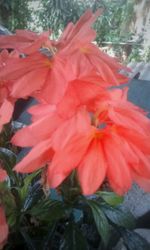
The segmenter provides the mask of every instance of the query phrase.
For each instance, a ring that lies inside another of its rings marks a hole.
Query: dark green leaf
[[[3,165],[5,170],[6,170],[9,177],[13,177],[11,178],[10,179],[13,184],[16,183],[17,183],[18,186],[19,184],[18,179],[16,174],[13,170],[12,168],[15,166],[16,162],[16,155],[11,151],[5,148],[0,147],[0,160],[2,161],[2,165]]]
[[[42,250],[47,250],[50,248],[48,248],[51,243],[52,240],[55,234],[55,232],[57,227],[57,223],[54,223],[53,226],[50,227],[47,234],[44,238],[44,240],[42,246],[43,246]]]
[[[0,184],[0,203],[2,202],[5,208],[5,211],[7,215],[7,220],[9,225],[12,226],[15,224],[16,220],[16,201],[14,196],[11,191],[8,187],[5,182],[1,183]]]
[[[24,229],[20,229],[22,230],[20,232],[24,239],[27,247],[27,249],[32,250],[36,250],[36,246],[35,248],[34,244],[32,240],[28,234]]]
[[[23,203],[24,200],[25,201],[26,198],[29,192],[29,189],[31,185],[33,179],[38,175],[40,171],[36,171],[38,172],[35,172],[26,176],[25,177],[23,180],[23,187],[19,188],[19,191],[20,197]]]
[[[121,210],[121,208],[120,207],[114,208],[110,206],[104,205],[102,205],[101,208],[109,220],[115,224],[119,226],[120,226],[124,227],[128,229],[132,229],[135,228],[135,219],[133,215],[132,216],[131,212],[126,210],[125,212]]]
[[[89,199],[88,204],[90,207],[91,208],[95,223],[97,227],[99,233],[105,245],[106,246],[107,246],[110,236],[110,227],[107,219],[105,215],[101,209],[100,204],[98,202],[91,200],[90,201]]]
[[[36,217],[41,220],[43,220],[49,222],[56,221],[61,218],[65,216],[65,210],[63,206],[63,203],[59,201],[55,201],[44,199],[46,200],[42,200],[37,204],[29,211],[31,215]]]
[[[122,236],[124,243],[128,250],[149,250],[150,248],[150,244],[142,237],[137,233],[132,231],[126,230],[124,230],[122,234]]]
[[[4,162],[4,164],[9,165],[12,167],[16,164],[16,156],[12,151],[2,147],[0,147],[0,160],[1,158]]]
[[[123,197],[118,195],[113,192],[100,191],[96,193],[101,197],[102,197],[103,200],[107,203],[112,206],[114,206],[118,205],[122,203],[124,199]]]
[[[60,248],[62,250],[85,250],[89,249],[87,248],[87,244],[86,240],[82,234],[82,233],[79,228],[78,228],[76,224],[70,223],[69,224],[66,229],[65,231],[64,240]]]
[[[28,210],[40,201],[41,201],[42,198],[44,193],[43,194],[43,190],[41,185],[38,181],[36,182],[32,185],[30,187],[27,193],[28,194],[23,204],[23,209],[24,211]]]

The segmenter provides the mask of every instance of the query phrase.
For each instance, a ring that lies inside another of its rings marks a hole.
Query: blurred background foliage
[[[31,1],[27,0],[0,0],[0,24],[1,24],[7,28],[12,32],[17,29],[22,29],[29,28],[30,25],[29,25],[32,20],[32,11],[29,6],[29,5]]]
[[[146,46],[143,47],[144,41],[143,34],[137,34],[135,39],[136,31],[134,24],[136,23],[138,16],[138,10],[137,6],[144,9],[144,13],[142,9],[141,11],[143,16],[142,22],[145,22],[147,12],[150,7],[150,1],[142,0],[72,0],[0,0],[0,23],[13,32],[17,29],[22,29],[27,28],[36,31],[40,31],[50,29],[53,31],[53,38],[57,38],[69,21],[75,23],[88,7],[94,11],[99,8],[103,8],[103,15],[99,17],[95,24],[95,28],[97,32],[97,36],[96,40],[99,46],[106,47],[106,51],[113,55],[120,57],[120,60],[127,62],[133,60],[138,61],[142,60],[146,61],[150,61],[150,47]]]

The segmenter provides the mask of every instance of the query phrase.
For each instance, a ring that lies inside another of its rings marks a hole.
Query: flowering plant
[[[144,111],[127,100],[128,88],[117,88],[130,80],[124,73],[130,70],[100,50],[93,42],[96,35],[91,26],[99,15],[100,10],[93,14],[89,9],[76,24],[69,23],[60,38],[56,41],[50,39],[50,32],[44,32],[40,35],[30,31],[17,30],[15,35],[1,36],[0,41],[0,46],[3,50],[0,55],[0,122],[1,140],[0,157],[1,161],[0,172],[0,246],[9,249],[16,249],[17,245],[26,244],[28,249],[112,249],[121,236],[128,249],[149,249],[147,243],[135,233],[130,230],[134,228],[134,217],[129,213],[124,214],[120,207],[122,200],[122,195],[130,189],[133,182],[137,183],[146,191],[150,191],[150,147],[149,140],[150,122]],[[27,110],[31,115],[31,124],[18,130],[13,136],[9,134],[13,146],[5,147],[3,138],[6,134],[7,128],[6,124],[10,122],[16,101],[21,98],[26,99],[30,97],[38,102]],[[16,163],[16,155],[17,147],[31,147],[30,151],[23,159]],[[131,245],[131,236],[135,241],[135,248]],[[11,49],[10,53],[5,49]]]

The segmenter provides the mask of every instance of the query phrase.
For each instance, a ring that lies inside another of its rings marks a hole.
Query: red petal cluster
[[[12,83],[9,93],[9,97],[12,101],[20,98],[35,97],[39,103],[28,110],[32,117],[32,124],[18,131],[12,139],[13,144],[23,147],[33,147],[27,156],[16,165],[15,170],[24,173],[29,173],[34,171],[47,165],[47,181],[50,187],[54,188],[61,184],[64,179],[76,168],[77,173],[83,193],[87,195],[94,193],[102,184],[106,178],[115,192],[122,194],[130,188],[133,181],[138,182],[145,190],[150,191],[150,146],[149,142],[150,136],[150,122],[145,115],[144,111],[134,105],[127,100],[127,89],[122,90],[111,88],[113,86],[119,85],[128,81],[127,77],[119,72],[129,70],[120,64],[114,59],[102,52],[93,42],[97,33],[91,27],[99,14],[99,11],[93,14],[89,9],[74,26],[74,23],[69,23],[62,35],[57,41],[50,40],[47,32],[40,35],[31,33],[27,31],[18,31],[15,36],[10,36],[0,39],[0,46],[18,49],[24,56],[10,58],[0,71],[0,80],[4,78],[6,82]]]

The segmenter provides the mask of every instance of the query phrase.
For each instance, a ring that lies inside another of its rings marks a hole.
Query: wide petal
[[[65,69],[65,65],[63,61],[57,58],[56,58],[53,63],[52,69],[51,70],[49,74],[45,83],[44,87],[40,93],[34,96],[38,98],[38,96],[46,102],[50,104],[55,104],[59,103],[63,96],[66,90],[68,85],[67,76],[68,72]]]
[[[32,71],[26,74],[20,78],[18,79],[20,80],[15,81],[12,89],[11,96],[15,97],[16,98],[22,98],[30,96],[36,91],[40,90],[41,88],[44,84],[46,80],[48,72],[48,69],[39,69]]]
[[[132,182],[131,181],[130,169],[121,151],[120,150],[121,145],[118,145],[115,140],[110,137],[104,140],[104,148],[108,164],[107,174],[109,182],[111,186],[114,190],[117,193],[121,195],[126,192],[128,191],[131,186]]]
[[[141,151],[145,154],[148,155],[150,155],[150,136],[144,136],[143,134],[137,133],[137,131],[133,129],[129,129],[119,126],[117,126],[117,133],[126,140],[127,140],[129,144],[130,142],[134,145]]]
[[[39,104],[37,104],[31,107],[27,110],[29,114],[30,113],[32,116],[32,121],[35,121],[43,117],[43,116],[50,115],[50,114],[53,115],[56,110],[56,106],[54,105],[43,103]]]
[[[104,180],[106,174],[107,164],[104,154],[102,146],[99,140],[94,140],[90,145],[85,155],[78,168],[77,169],[78,174],[80,183],[83,193],[83,194],[88,195],[90,195],[94,193],[101,185]]]
[[[90,82],[87,80],[77,79],[75,80],[69,84],[68,88],[63,98],[59,104],[57,105],[57,109],[59,114],[64,116],[65,117],[69,117],[73,115],[79,107],[87,105],[90,109],[92,109],[92,103],[96,102],[96,100],[100,100],[104,99],[107,95],[107,92],[98,84],[91,82]]]
[[[40,142],[44,140],[46,140],[51,137],[52,134],[58,127],[63,121],[63,119],[56,114],[53,115],[49,114],[51,115],[47,115],[37,120],[30,125],[24,128],[23,128],[17,132],[16,133],[11,140],[12,143],[18,146],[25,147],[30,147],[35,145]]]
[[[91,140],[91,136],[89,136],[89,133],[87,136],[80,134],[82,135],[76,135],[72,137],[64,148],[55,153],[52,162],[49,166],[48,171],[48,182],[50,186],[50,187],[54,188],[61,184],[61,183],[71,172],[71,171],[77,167],[85,153],[88,147]]]
[[[49,140],[45,141],[44,141],[38,144],[29,152],[27,156],[26,156],[15,166],[14,170],[18,172],[25,173],[30,173],[37,170],[41,168],[52,159],[53,153],[54,153],[51,147],[51,141]]]
[[[64,120],[63,124],[62,122],[60,127],[59,125],[57,129],[55,132],[54,132],[51,138],[52,138],[52,145],[55,151],[59,150],[64,148],[63,147],[67,144],[71,137],[77,134],[79,134],[88,133],[91,127],[90,126],[90,118],[88,112],[84,109],[80,109],[74,116],[69,119]]]
[[[130,110],[127,106],[126,108],[121,106],[121,104],[120,103],[120,107],[114,108],[110,108],[108,112],[110,113],[108,114],[111,120],[115,123],[129,129],[135,129],[138,133],[147,134],[149,133],[150,129],[150,124],[148,118],[147,118],[142,114],[138,111],[131,109]],[[127,102],[126,106],[128,104]]]
[[[14,108],[14,105],[9,100],[5,99],[1,107],[0,108],[0,126],[1,126],[9,122],[12,116]]]

